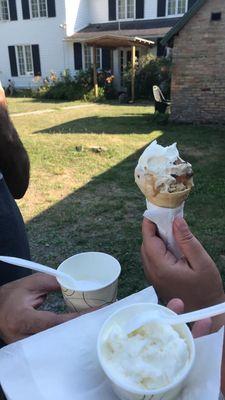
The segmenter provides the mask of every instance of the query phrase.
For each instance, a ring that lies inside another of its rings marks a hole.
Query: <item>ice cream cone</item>
[[[193,181],[192,178],[187,179],[186,185],[187,189],[181,191],[171,192],[161,192],[157,189],[156,185],[157,177],[153,173],[145,172],[138,165],[135,170],[135,181],[144,195],[148,201],[160,207],[169,208],[175,208],[180,206],[187,198],[190,192],[193,185]]]

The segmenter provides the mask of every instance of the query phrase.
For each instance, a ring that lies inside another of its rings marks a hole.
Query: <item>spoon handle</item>
[[[173,325],[183,323],[193,322],[204,319],[206,318],[216,316],[225,313],[225,302],[209,307],[195,311],[189,313],[185,313],[181,315],[173,317],[167,318],[165,318],[165,322],[169,322],[168,323]]]
[[[55,277],[60,277],[65,278],[68,280],[70,277],[62,272],[41,264],[27,260],[19,258],[13,257],[4,256],[0,256],[0,261],[4,261],[3,262],[15,265],[25,268],[31,269],[36,271],[46,273]]]

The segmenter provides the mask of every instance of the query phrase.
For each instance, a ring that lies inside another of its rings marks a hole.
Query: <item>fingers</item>
[[[53,291],[59,290],[60,286],[55,277],[42,273],[34,273],[34,274],[26,278],[25,285],[28,290],[33,291],[40,292],[40,295],[46,293]]]
[[[207,335],[211,333],[212,321],[211,317],[206,319],[202,320],[195,323],[192,328],[192,334],[194,338],[196,338]],[[182,300],[178,299],[172,299],[167,305],[167,307],[178,314],[182,314],[184,311],[184,304]]]
[[[53,327],[60,324],[68,321],[80,315],[77,313],[57,314],[53,312],[45,311],[37,311],[33,309],[30,309],[26,311],[26,312],[23,319],[23,324],[24,328],[23,329],[24,335],[29,335],[37,333]]]
[[[184,311],[184,304],[182,300],[180,299],[172,299],[172,301],[171,299],[167,305],[167,307],[178,314],[182,314]]]
[[[162,239],[156,236],[156,226],[150,221],[144,218],[142,226],[143,244],[143,249],[146,257],[151,261],[152,265],[157,268],[159,267],[164,269],[171,268],[177,261],[176,257],[169,251],[167,249]]]
[[[156,225],[152,222],[146,218],[144,218],[143,221],[142,226],[142,230],[143,238],[148,238],[156,236]]]
[[[201,267],[205,265],[207,261],[211,260],[209,256],[203,247],[197,239],[191,232],[187,224],[183,218],[177,217],[174,221],[173,227],[174,233],[175,238],[182,252],[189,263],[192,267],[194,269],[197,259],[197,265]]]
[[[195,323],[192,328],[192,334],[194,338],[195,338],[207,335],[211,333],[211,330],[212,322],[211,318],[207,318],[207,319],[202,320]]]

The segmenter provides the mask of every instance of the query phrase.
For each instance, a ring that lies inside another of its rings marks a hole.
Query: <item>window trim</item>
[[[116,20],[119,21],[132,21],[136,20],[136,1],[134,0],[134,17],[132,18],[127,18],[127,17],[124,19],[120,19],[119,16],[119,5],[118,1],[120,0],[116,0]],[[127,16],[127,10],[128,12],[127,5],[127,0],[125,0],[125,12]]]
[[[178,0],[174,0],[176,1],[176,13],[174,14],[168,14],[168,10],[169,0],[166,0],[166,17],[168,18],[172,17],[173,19],[173,17],[182,16],[188,11],[188,0],[184,0],[186,1],[185,10],[185,12],[183,13],[179,13],[178,15]]]
[[[82,63],[84,71],[87,71],[88,69],[87,67],[86,69],[85,57],[85,44],[82,44]],[[93,47],[89,46],[86,45],[86,46],[90,48],[91,58],[90,56],[91,60],[91,64],[90,67],[94,66],[93,65]],[[97,48],[100,50],[100,67],[99,65],[98,69],[102,69],[102,48],[98,48],[100,47]]]
[[[24,43],[26,44],[17,44],[15,45],[16,61],[17,65],[18,77],[34,77],[34,67],[33,58],[32,49],[32,45],[28,43]],[[25,50],[25,46],[29,46],[31,50],[31,54],[32,68],[32,72],[27,72],[26,57]],[[22,75],[20,72],[19,62],[18,49],[19,46],[21,46],[23,50],[23,54],[25,69],[25,75]]]
[[[40,5],[39,0],[37,0],[38,8],[38,12],[39,16],[37,17],[33,17],[32,12],[32,7],[31,0],[29,0],[30,15],[30,19],[35,20],[42,19],[40,20],[49,18],[48,15],[48,7],[47,0],[45,0],[46,5],[46,9],[47,15],[42,17],[41,15],[40,17]]]
[[[9,18],[7,19],[0,19],[0,23],[3,22],[10,22],[11,20],[10,15],[9,0],[5,0],[7,1],[7,6],[8,14]]]

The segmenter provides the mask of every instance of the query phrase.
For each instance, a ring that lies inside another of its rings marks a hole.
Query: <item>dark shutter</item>
[[[41,76],[41,67],[40,60],[39,45],[32,45],[32,49],[33,63],[34,72],[34,76]]]
[[[158,17],[162,17],[166,15],[166,0],[158,0],[158,4],[157,15]]]
[[[22,7],[23,19],[30,19],[30,13],[29,4],[29,0],[22,0]]]
[[[197,0],[188,0],[188,10],[193,6],[196,1]]]
[[[48,13],[48,17],[55,17],[56,15],[56,13],[55,0],[47,0]]]
[[[109,21],[116,20],[116,0],[108,0],[108,5],[109,17]]]
[[[107,48],[102,48],[102,69],[105,70],[110,70],[111,68],[111,50]]]
[[[18,76],[18,71],[17,66],[16,55],[15,46],[8,46],[9,58],[10,62],[11,74],[12,77]]]
[[[139,19],[144,18],[144,0],[136,0],[136,18]]]
[[[81,70],[82,68],[82,48],[81,43],[74,43],[74,62],[75,70]]]
[[[13,21],[17,20],[17,14],[16,1],[14,0],[9,0],[9,6],[10,20]]]

